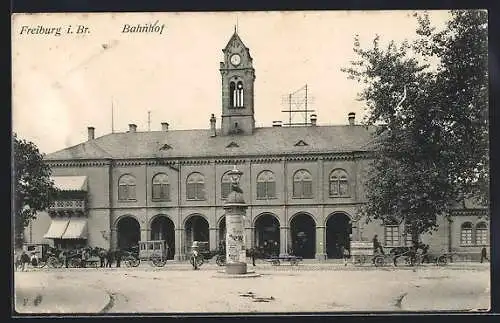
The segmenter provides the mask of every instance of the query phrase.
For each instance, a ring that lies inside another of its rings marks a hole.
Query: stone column
[[[217,249],[218,245],[217,240],[217,228],[209,228],[209,250],[213,250]]]
[[[184,260],[185,258],[183,240],[183,229],[176,228],[175,231],[175,254],[174,259],[178,261]]]
[[[279,251],[280,256],[283,256],[288,254],[288,244],[289,228],[286,226],[281,226],[280,229],[280,253]]]
[[[325,227],[323,226],[317,226],[316,229],[316,253],[315,258],[318,260],[326,260],[327,256],[325,251],[326,249],[326,242]]]
[[[118,246],[118,233],[116,229],[115,228],[111,228],[111,239],[110,248],[111,250],[115,250]]]
[[[148,229],[141,229],[140,241],[145,241],[149,240],[150,232],[150,230]]]

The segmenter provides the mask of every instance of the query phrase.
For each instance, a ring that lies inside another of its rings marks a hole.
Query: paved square
[[[446,267],[424,266],[415,269],[386,267],[382,268],[303,264],[298,266],[286,266],[274,267],[263,263],[251,269],[262,275],[255,278],[224,278],[219,273],[223,268],[210,264],[204,266],[198,271],[194,271],[186,264],[168,264],[162,268],[156,268],[145,265],[135,268],[87,269],[46,269],[15,273],[16,310],[22,313],[36,312],[47,313],[135,313],[244,312],[248,313],[285,312],[390,311],[457,310],[488,310],[490,305],[490,273],[488,264],[476,264],[472,266],[450,266]]]

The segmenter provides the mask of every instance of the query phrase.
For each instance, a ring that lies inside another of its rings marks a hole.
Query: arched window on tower
[[[230,82],[230,103],[232,107],[236,107],[236,86],[234,82]]]
[[[243,88],[243,84],[240,80],[237,84],[236,99],[236,107],[243,107],[243,102],[244,96],[243,98],[244,93]]]

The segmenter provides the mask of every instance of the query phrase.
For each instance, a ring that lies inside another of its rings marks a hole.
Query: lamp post
[[[243,192],[239,186],[239,182],[243,173],[235,167],[228,173],[231,179],[231,190],[225,202],[224,207],[226,218],[226,274],[246,274],[247,272],[246,256],[244,232],[244,222],[243,220],[246,213],[247,206],[243,197]]]

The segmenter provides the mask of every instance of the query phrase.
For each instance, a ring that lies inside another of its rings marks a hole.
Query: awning
[[[60,239],[65,232],[67,227],[69,223],[69,219],[67,218],[53,218],[52,221],[48,231],[47,232],[44,236],[44,238],[55,239]]]
[[[62,236],[62,239],[87,239],[87,218],[79,217],[75,217],[77,218],[71,218],[67,227],[66,230]]]
[[[87,191],[87,176],[54,176],[50,178],[54,181],[54,186],[60,190],[63,191]]]

